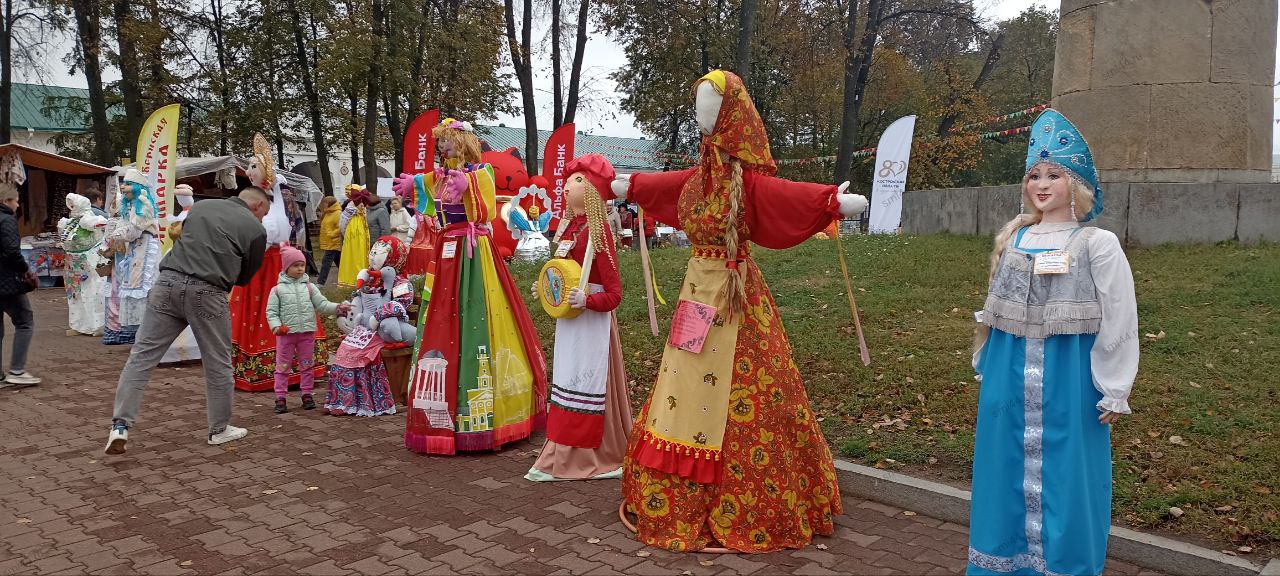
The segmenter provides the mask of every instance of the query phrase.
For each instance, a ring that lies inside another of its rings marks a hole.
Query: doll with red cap
[[[354,320],[338,323],[348,332],[329,365],[329,387],[324,409],[327,414],[342,415],[375,416],[395,413],[395,403],[381,351],[388,346],[404,346],[413,340],[416,333],[415,327],[409,324],[407,310],[414,300],[412,283],[400,272],[408,256],[409,246],[396,237],[388,235],[375,240],[368,254],[369,269],[361,272],[361,279],[349,302]]]
[[[572,160],[566,167],[565,196],[569,219],[562,231],[555,255],[583,263],[589,250],[594,251],[586,293],[575,287],[568,295],[570,306],[583,310],[577,317],[557,319],[547,426],[547,441],[525,479],[535,481],[619,478],[632,423],[619,335],[614,311],[622,300],[622,290],[613,234],[607,221],[607,202],[615,172],[608,160],[600,154],[588,154]]]

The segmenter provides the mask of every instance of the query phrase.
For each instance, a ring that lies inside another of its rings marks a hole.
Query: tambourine
[[[538,295],[542,306],[546,313],[554,318],[574,318],[581,314],[582,309],[571,307],[568,300],[571,290],[579,287],[582,277],[582,267],[575,260],[568,258],[553,258],[544,265],[538,276]]]
[[[568,300],[570,292],[575,288],[580,289],[583,293],[587,292],[590,273],[594,258],[593,243],[588,239],[585,252],[584,264],[580,265],[571,258],[552,258],[542,268],[537,279],[539,300],[547,314],[556,319],[571,319],[581,314],[584,309],[571,307]]]

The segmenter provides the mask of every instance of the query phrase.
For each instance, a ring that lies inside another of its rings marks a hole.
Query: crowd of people
[[[110,244],[114,271],[94,297],[68,291],[69,307],[101,303],[105,340],[132,342],[133,349],[119,376],[106,453],[124,454],[152,370],[178,335],[189,328],[200,348],[207,390],[208,444],[244,439],[248,430],[232,425],[232,388],[258,385],[268,372],[277,413],[287,412],[289,387],[299,385],[303,410],[316,409],[314,376],[328,375],[323,413],[373,417],[397,412],[392,387],[407,387],[405,448],[434,456],[490,451],[546,430],[546,441],[525,478],[532,481],[621,479],[620,494],[640,542],[669,550],[763,552],[808,546],[815,534],[831,534],[843,509],[831,452],[815,417],[770,289],[751,254],[751,244],[779,250],[799,245],[839,219],[862,213],[867,200],[839,186],[779,180],[764,127],[740,77],[714,70],[694,84],[696,121],[703,134],[700,163],[686,170],[620,176],[603,155],[584,155],[566,164],[565,213],[554,234],[555,252],[531,290],[556,321],[553,364],[549,367],[523,297],[489,235],[497,213],[493,169],[481,161],[476,134],[468,123],[446,118],[435,130],[441,167],[395,179],[395,198],[380,200],[358,185],[347,187],[345,203],[326,197],[319,206],[320,285],[337,268],[337,284],[352,291],[342,302],[329,301],[310,278],[308,256],[296,248],[279,177],[272,173],[269,150],[255,150],[249,185],[232,198],[201,201],[186,209],[172,246],[161,259],[154,198],[139,173],[126,174],[117,209],[106,218],[81,197],[69,198],[63,240],[78,250],[101,236]],[[1050,108],[1032,125],[1023,179],[1023,209],[997,235],[972,364],[982,384],[978,404],[968,573],[1100,574],[1104,564],[1110,516],[1110,425],[1129,412],[1128,398],[1138,366],[1137,311],[1131,272],[1115,234],[1086,225],[1103,210],[1103,195],[1087,142],[1066,118]],[[617,251],[653,239],[659,222],[677,223],[693,246],[652,392],[637,415],[631,413],[615,310],[624,297]],[[31,337],[30,274],[17,248],[16,196],[0,178],[0,306],[17,328],[6,382],[39,382],[24,369]],[[382,352],[412,347],[409,382],[390,382]],[[337,316],[345,337],[330,357],[324,349],[322,315]]]

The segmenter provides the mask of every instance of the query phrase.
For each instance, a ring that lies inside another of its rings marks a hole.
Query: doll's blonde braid
[[[588,184],[584,199],[586,218],[592,244],[596,253],[604,252],[608,256],[610,263],[616,265],[611,248],[608,244],[605,228],[607,224],[607,217],[604,202],[599,193],[592,185]]]
[[[725,242],[727,265],[729,269],[729,275],[723,293],[727,300],[730,318],[743,310],[746,302],[745,283],[742,273],[738,267],[738,221],[743,191],[743,169],[740,161],[736,158],[730,158],[729,205],[726,219]]]

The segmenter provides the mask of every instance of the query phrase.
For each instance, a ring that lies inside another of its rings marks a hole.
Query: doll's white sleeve
[[[1092,376],[1095,388],[1105,396],[1096,406],[1101,410],[1127,414],[1132,412],[1127,402],[1138,370],[1139,357],[1138,320],[1132,271],[1116,236],[1109,231],[1098,230],[1090,240],[1090,269],[1102,309],[1101,327],[1091,353]]]

